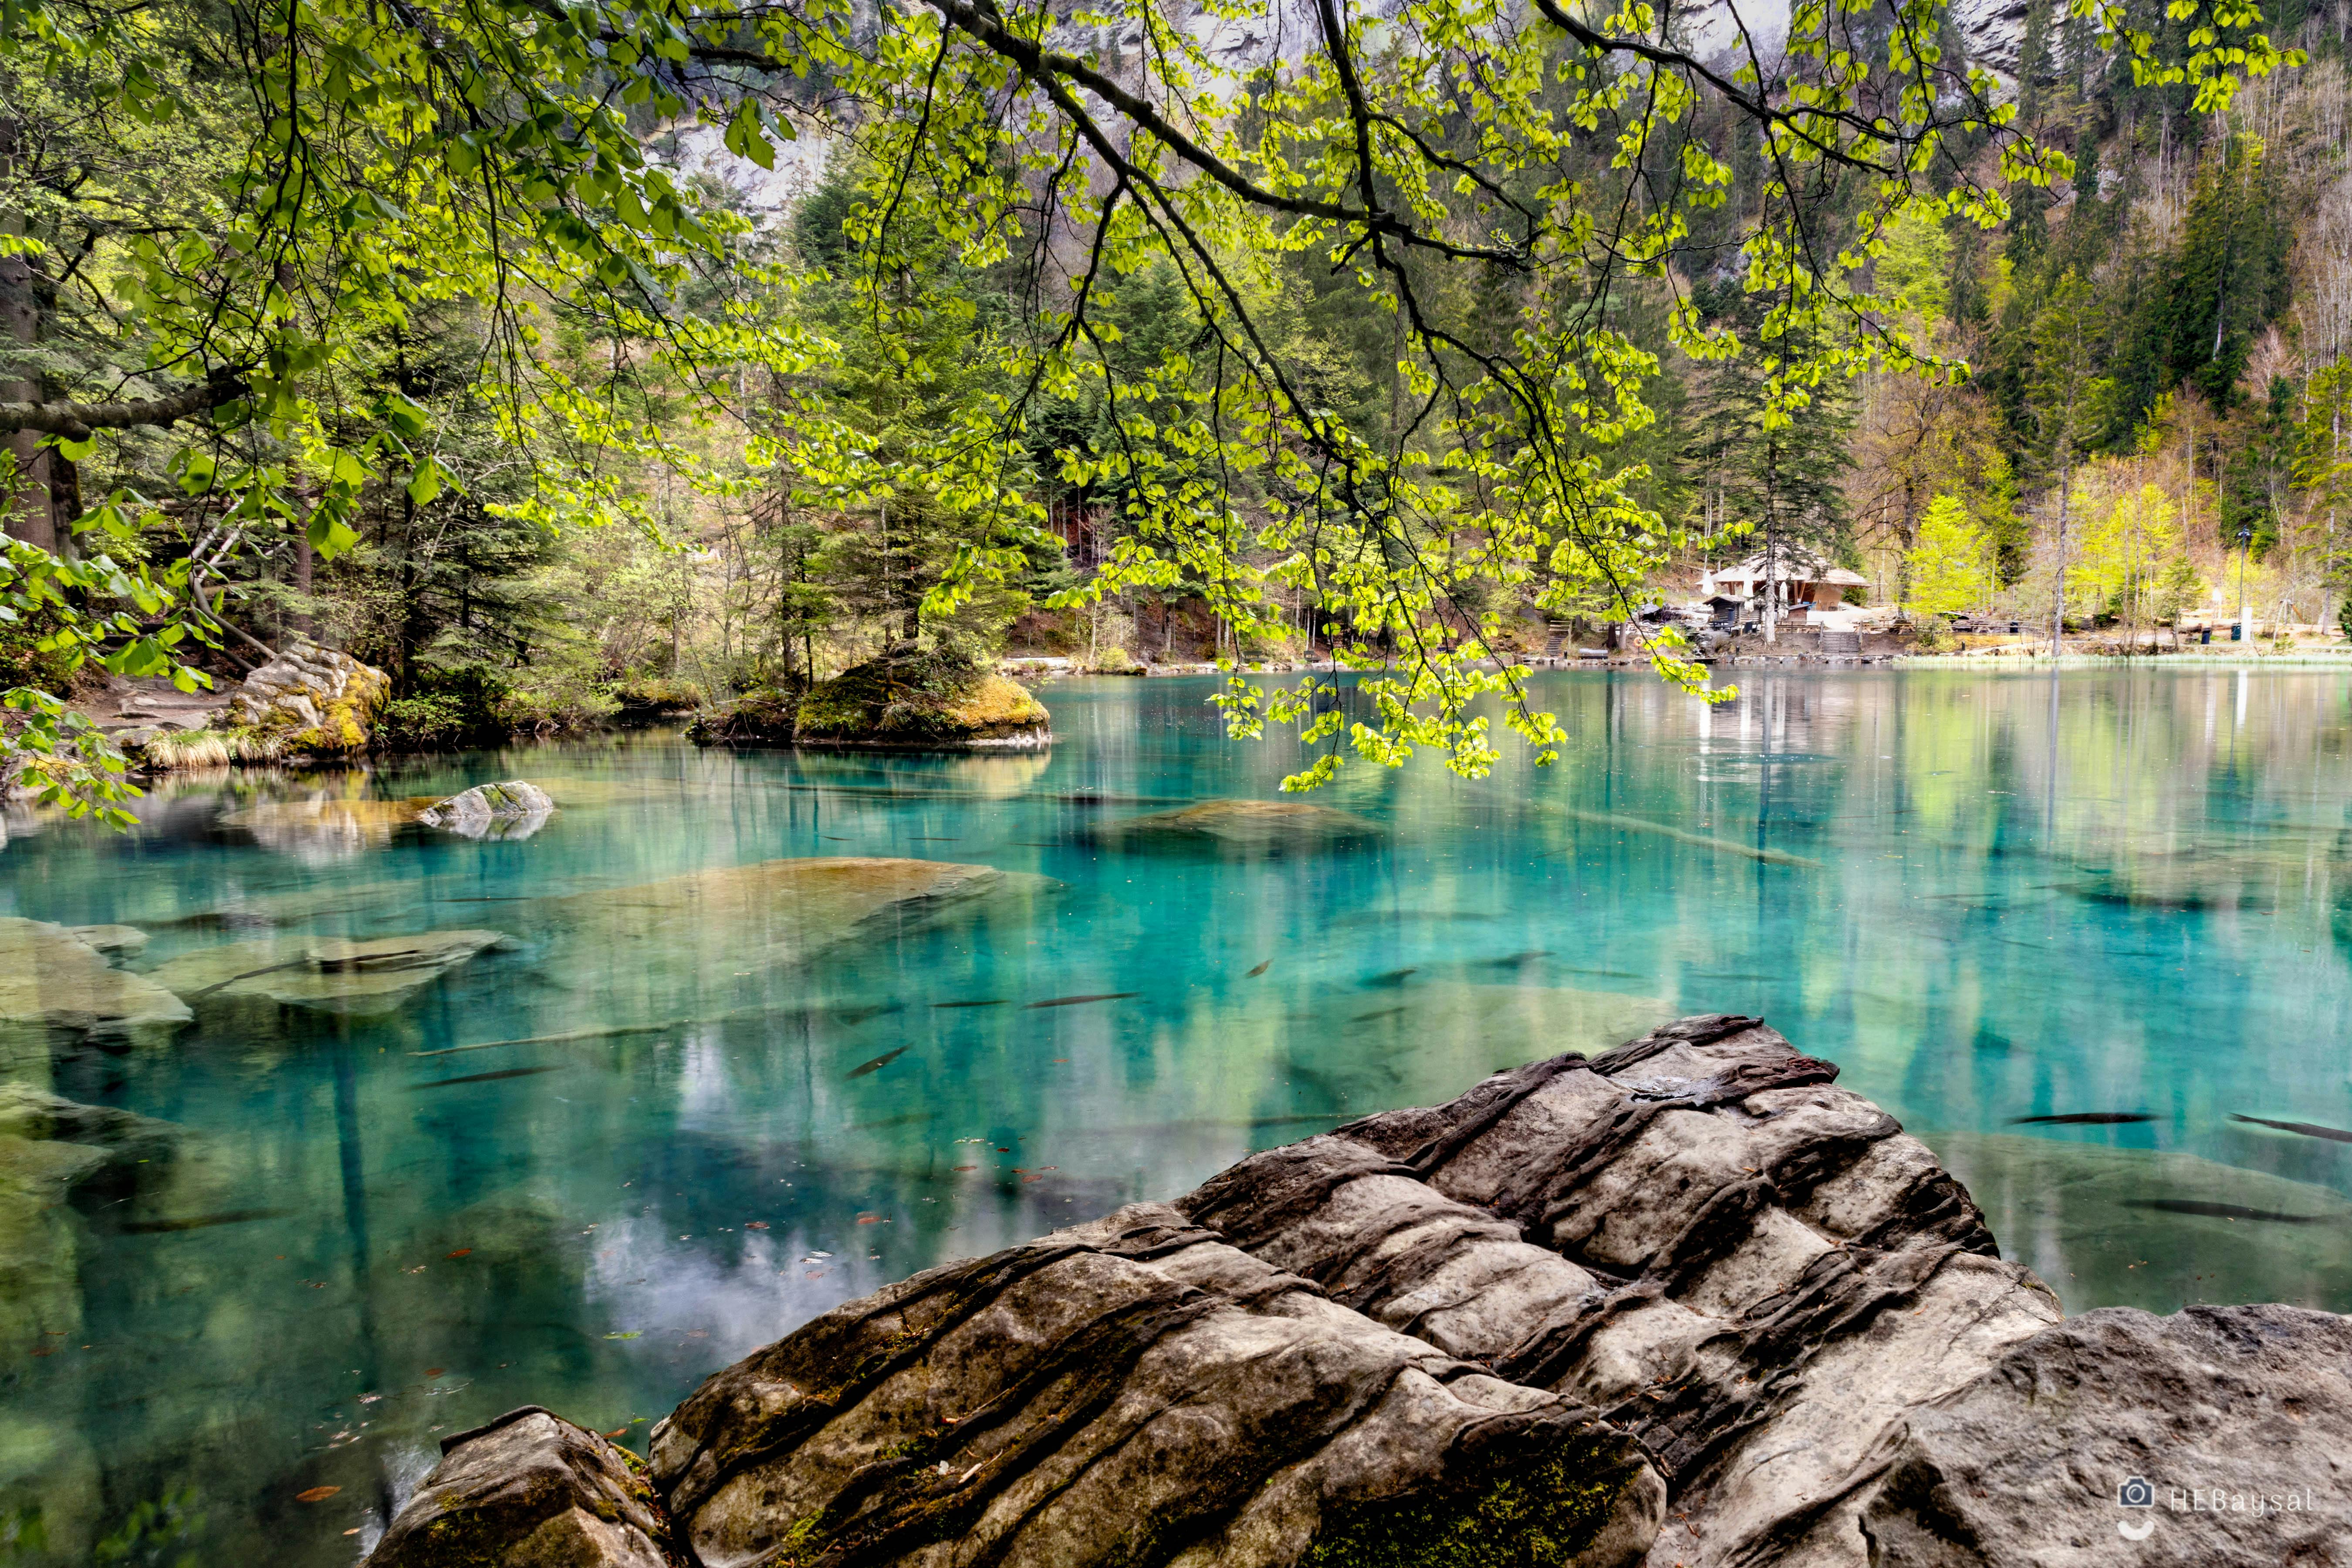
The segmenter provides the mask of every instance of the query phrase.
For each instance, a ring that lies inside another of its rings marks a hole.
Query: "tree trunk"
[[[6,441],[15,467],[14,492],[7,508],[6,531],[10,536],[56,554],[68,531],[59,525],[53,479],[64,460],[53,451],[43,451],[39,432],[23,430],[13,433]],[[21,254],[0,257],[0,333],[13,349],[28,349],[41,341],[43,310],[35,258]],[[12,355],[12,362],[0,368],[0,401],[28,403],[44,401],[45,390],[40,378]],[[13,120],[0,119],[0,170],[14,171],[19,142],[19,128]],[[0,232],[21,237],[25,228],[22,213],[0,215]],[[67,480],[71,481],[70,465],[65,465]]]

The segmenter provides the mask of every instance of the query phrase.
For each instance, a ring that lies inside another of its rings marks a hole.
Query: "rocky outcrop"
[[[2352,1533],[2352,1322],[2284,1307],[2196,1308],[2167,1319],[2116,1309],[2065,1320],[2041,1280],[2000,1255],[1974,1202],[1922,1144],[1755,1018],[1707,1016],[1678,1020],[1591,1059],[1573,1054],[1495,1074],[1448,1105],[1382,1114],[1240,1163],[1171,1205],[1142,1205],[983,1258],[944,1266],[835,1310],[711,1378],[654,1434],[651,1474],[684,1547],[706,1568],[991,1562],[1195,1568],[1644,1562],[1652,1568],[2004,1568],[2010,1564],[2326,1563]]]
[[[537,785],[520,780],[475,786],[425,808],[418,816],[425,824],[447,829],[467,838],[528,838],[544,826],[556,807],[551,796]]]
[[[349,1016],[380,1016],[395,1011],[423,987],[504,939],[501,932],[483,930],[442,930],[362,941],[304,936],[273,937],[207,947],[174,958],[154,970],[151,978],[188,1003],[221,1005],[253,1001]]]
[[[378,1568],[473,1568],[499,1563],[539,1568],[675,1568],[667,1521],[634,1457],[599,1436],[573,1426],[536,1406],[525,1406],[478,1428],[442,1439],[442,1459],[399,1511],[367,1562]]]
[[[1087,832],[1089,841],[1108,847],[1131,850],[1192,849],[1252,856],[1318,851],[1379,840],[1388,832],[1382,825],[1308,801],[1216,799],[1162,812],[1097,824]]]
[[[1851,1512],[1830,1520],[1811,1511],[1904,1411],[1979,1376],[2006,1347],[2060,1320],[2057,1302],[2024,1268],[2002,1262],[1969,1195],[1885,1113],[1832,1083],[1835,1067],[1803,1056],[1754,1019],[1712,1016],[1681,1020],[1597,1058],[1561,1058],[1495,1076],[1447,1107],[1386,1114],[1242,1163],[1177,1203],[1186,1213],[1271,1260],[1329,1285],[1338,1300],[1492,1363],[1501,1375],[1580,1396],[1645,1443],[1664,1465],[1683,1523],[1664,1563],[1710,1564],[1811,1536],[1822,1563],[1868,1561]]]
[[[278,737],[289,752],[316,755],[348,755],[366,750],[376,718],[392,694],[389,676],[341,652],[298,641],[247,676],[229,700],[226,713],[235,723]]]
[[[0,1061],[23,1053],[45,1054],[50,1039],[89,1040],[110,1047],[161,1043],[193,1016],[172,992],[151,979],[113,967],[106,952],[83,935],[63,926],[16,917],[0,917]],[[118,950],[126,940],[118,927],[101,939]]]
[[[1416,1339],[1370,1324],[1311,1283],[1237,1249],[1167,1206],[1144,1205],[988,1258],[939,1268],[828,1315],[711,1379],[653,1434],[653,1478],[703,1568],[744,1568],[778,1562],[1285,1564],[1478,1561],[1612,1565],[1634,1561],[1658,1526],[1664,1488],[1638,1447],[1572,1399],[1507,1382]]]

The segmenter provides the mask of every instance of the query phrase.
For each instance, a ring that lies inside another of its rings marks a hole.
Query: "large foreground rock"
[[[986,1258],[940,1267],[830,1313],[713,1377],[654,1433],[652,1472],[681,1542],[705,1568],[965,1563],[1193,1568],[1646,1562],[1650,1568],[2063,1568],[2340,1562],[2352,1532],[2352,1321],[2289,1307],[2197,1308],[2162,1320],[2125,1308],[2064,1320],[2046,1286],[1998,1251],[1975,1204],[1926,1147],[1755,1018],[1683,1018],[1591,1059],[1573,1054],[1495,1074],[1448,1105],[1387,1113],[1241,1162],[1171,1205],[1141,1205]],[[2154,1506],[2124,1507],[2134,1477]]]
[[[1570,1398],[1512,1384],[1334,1304],[1317,1286],[1241,1252],[1163,1205],[1141,1205],[985,1258],[937,1268],[835,1311],[713,1378],[654,1433],[652,1473],[703,1568],[801,1563],[1263,1565],[1480,1562],[1610,1565],[1635,1560],[1657,1527],[1664,1487],[1636,1447]]]
[[[583,1430],[534,1405],[442,1440],[443,1458],[398,1513],[368,1561],[378,1568],[475,1568],[501,1563],[533,1568],[673,1568],[667,1521],[634,1458],[596,1434]]]

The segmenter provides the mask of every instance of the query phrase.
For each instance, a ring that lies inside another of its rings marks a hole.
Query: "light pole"
[[[2251,642],[2251,626],[2248,617],[2246,588],[2246,567],[2252,539],[2251,524],[2242,525],[2236,536],[2241,549],[2241,610],[2236,641]]]

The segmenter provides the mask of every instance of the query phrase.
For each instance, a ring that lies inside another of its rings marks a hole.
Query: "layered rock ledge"
[[[2328,1563],[2352,1535],[2352,1321],[2276,1305],[2063,1315],[2040,1279],[2000,1257],[1975,1204],[1924,1145],[1757,1019],[1707,1015],[1676,1021],[1593,1059],[1567,1055],[1493,1076],[1446,1106],[1387,1113],[1241,1162],[1171,1204],[1142,1204],[986,1258],[945,1265],[837,1309],[712,1377],[653,1433],[642,1519],[614,1502],[611,1446],[534,1415],[529,1464],[459,1441],[373,1556],[379,1568],[467,1563],[692,1562],[711,1568],[902,1563],[1404,1568],[1404,1564],[1896,1565]],[[529,1471],[531,1510],[466,1508]],[[613,1530],[571,1529],[555,1553],[545,1521],[583,1509]],[[2117,1490],[2144,1479],[2152,1508]]]

